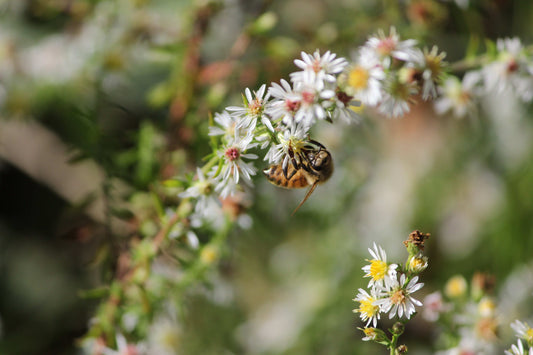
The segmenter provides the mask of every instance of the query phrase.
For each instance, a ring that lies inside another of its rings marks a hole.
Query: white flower
[[[274,130],[268,117],[263,113],[268,102],[270,94],[267,92],[265,96],[266,86],[264,83],[258,90],[253,92],[253,96],[249,88],[245,89],[245,107],[233,106],[227,107],[226,110],[235,113],[233,114],[242,119],[237,124],[237,128],[243,127],[247,129],[251,129],[255,128],[258,118],[260,118],[262,123],[264,124],[272,131]]]
[[[510,350],[505,350],[505,355],[533,355],[533,348],[529,348],[529,350],[525,350],[523,346],[522,341],[519,339],[517,342],[518,346],[513,344]]]
[[[214,190],[218,192],[223,199],[229,195],[233,195],[242,176],[245,182],[251,182],[251,176],[256,174],[256,169],[253,164],[244,160],[257,159],[257,155],[246,153],[247,149],[255,147],[258,143],[251,143],[253,137],[249,135],[241,137],[236,134],[232,142],[231,142],[218,151],[218,155],[222,160],[222,165],[219,175],[215,176],[218,167],[214,167],[210,174],[217,184]]]
[[[374,259],[368,260],[371,263],[369,265],[365,265],[362,269],[365,273],[364,277],[370,277],[371,279],[367,287],[377,287],[381,289],[385,288],[389,288],[393,280],[396,280],[396,272],[397,264],[387,264],[387,258],[386,253],[381,246],[379,246],[374,243],[374,248],[373,250],[369,248],[368,250],[371,255]]]
[[[360,313],[360,317],[362,321],[367,321],[365,327],[367,327],[372,323],[374,329],[377,325],[377,322],[380,318],[380,307],[374,303],[378,298],[376,294],[375,290],[371,290],[370,294],[366,291],[360,288],[357,296],[353,300],[360,303],[359,308],[352,311],[355,313]]]
[[[330,100],[336,95],[333,90],[326,87],[323,81],[317,79],[316,73],[308,71],[302,73],[303,80],[295,84],[293,89],[285,80],[281,80],[281,86],[275,83],[273,83],[270,89],[270,94],[274,98],[268,110],[268,114],[272,116],[274,120],[282,119],[284,124],[289,127],[295,124],[303,123],[309,129],[317,120],[322,120],[328,117],[325,107],[329,107],[331,104]]]
[[[301,51],[302,60],[298,59],[294,61],[295,65],[302,69],[302,71],[296,72],[290,74],[291,81],[294,83],[303,82],[309,78],[304,74],[307,72],[313,72],[316,76],[316,80],[332,83],[336,82],[336,74],[339,74],[343,70],[347,63],[346,59],[342,58],[336,58],[336,54],[332,53],[328,51],[321,56],[319,50],[316,50],[313,55]]]
[[[525,340],[529,343],[533,343],[533,330],[526,322],[522,322],[518,320],[515,320],[512,324],[511,322],[511,327],[515,332],[517,337]]]
[[[267,113],[272,117],[274,121],[283,119],[285,116],[292,118],[298,111],[301,105],[301,95],[293,90],[290,84],[285,80],[281,78],[280,84],[272,83],[268,93],[275,99],[267,109]]]
[[[390,33],[387,37],[382,30],[379,30],[377,34],[369,38],[365,44],[366,47],[374,51],[376,55],[380,58],[383,67],[388,69],[391,66],[393,58],[401,61],[408,62],[415,61],[417,57],[415,46],[417,42],[412,39],[401,41],[394,27],[391,26]]]
[[[393,319],[397,314],[399,319],[405,316],[408,320],[412,314],[415,313],[415,305],[422,306],[421,302],[413,298],[412,294],[422,288],[424,284],[422,283],[417,283],[418,279],[417,275],[407,283],[406,276],[405,274],[401,274],[399,282],[396,277],[391,282],[389,290],[385,290],[382,294],[375,304],[380,306],[380,309],[385,313],[389,312],[389,318]],[[386,296],[382,299],[381,296]]]
[[[424,51],[417,50],[420,58],[416,64],[415,62],[415,68],[421,73],[422,97],[425,100],[432,99],[437,97],[437,84],[441,81],[444,74],[444,68],[446,64],[443,60],[446,56],[446,52],[438,52],[438,46],[433,46],[431,50],[424,49]]]
[[[378,107],[378,111],[390,117],[401,117],[410,110],[409,102],[410,102],[412,95],[416,94],[417,91],[415,86],[410,83],[403,83],[396,78],[387,81],[385,90],[383,96],[383,98]]]
[[[331,117],[335,120],[341,120],[349,124],[356,122],[356,123],[360,122],[361,118],[358,113],[357,108],[361,107],[361,101],[355,99],[351,96],[344,92],[339,89],[338,88],[335,98],[332,99],[334,107],[333,111],[331,113]]]
[[[209,126],[209,135],[212,136],[222,135],[230,142],[235,136],[237,128],[238,120],[238,116],[230,115],[226,110],[221,113],[216,113],[214,117],[214,121],[219,125],[217,126]]]
[[[533,80],[529,66],[529,62],[519,38],[507,38],[505,39],[498,39],[497,43],[498,55],[497,59],[485,66],[482,70],[486,89],[489,91],[493,91],[500,93],[507,89],[512,89],[514,93],[524,101],[530,101],[533,97]]]
[[[473,114],[476,110],[476,98],[479,94],[479,89],[478,85],[481,79],[481,73],[477,71],[467,72],[461,81],[455,77],[451,76],[445,80],[442,86],[438,90],[441,96],[434,102],[435,111],[439,114],[443,114],[451,110],[455,117],[462,118],[469,114]]]
[[[440,314],[449,310],[450,310],[450,305],[444,303],[442,296],[442,294],[438,291],[430,294],[425,297],[423,304],[424,306],[422,315],[424,319],[430,322],[436,322],[440,316]]]
[[[372,106],[376,106],[382,97],[382,82],[385,78],[385,73],[378,59],[374,52],[365,47],[361,47],[358,54],[356,62],[348,68],[343,76],[346,86],[345,90],[349,95],[354,96],[365,105]]]
[[[263,159],[268,161],[271,164],[278,164],[283,161],[282,165],[284,168],[287,166],[291,153],[297,161],[298,165],[300,163],[298,155],[293,155],[294,151],[297,151],[304,145],[307,138],[308,130],[303,124],[295,124],[277,134],[278,144],[272,143],[270,148]]]

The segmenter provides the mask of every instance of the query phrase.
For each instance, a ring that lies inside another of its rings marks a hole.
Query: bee
[[[334,170],[332,157],[329,151],[320,143],[310,139],[305,146],[300,148],[296,153],[290,146],[288,152],[290,160],[285,164],[275,164],[264,170],[263,172],[267,179],[274,185],[288,189],[303,188],[310,186],[304,198],[292,213],[292,215],[303,205],[313,192],[318,185],[328,180],[331,176]]]

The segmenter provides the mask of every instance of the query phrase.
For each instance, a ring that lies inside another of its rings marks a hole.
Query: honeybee
[[[277,186],[289,189],[310,187],[301,203],[297,206],[292,215],[303,205],[313,192],[318,185],[328,180],[331,176],[334,170],[332,157],[329,151],[320,143],[310,139],[307,144],[296,153],[289,146],[289,162],[284,166],[281,164],[272,165],[262,172],[271,183]]]

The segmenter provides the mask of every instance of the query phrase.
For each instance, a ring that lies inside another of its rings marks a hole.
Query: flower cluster
[[[435,102],[435,110],[441,114],[451,112],[457,117],[463,117],[474,114],[476,110],[476,105],[484,96],[509,92],[524,102],[530,102],[533,98],[533,59],[530,49],[524,47],[519,38],[505,38],[496,40],[496,46],[491,46],[485,56],[479,58],[480,64],[466,71],[462,80],[449,74],[444,81],[443,85],[438,88],[439,97]]]
[[[401,40],[393,26],[387,36],[382,30],[368,39],[364,46],[360,47],[354,61],[344,72],[341,78],[342,88],[348,95],[352,95],[359,99],[364,106],[377,107],[379,112],[392,117],[399,117],[409,111],[409,104],[414,102],[416,95],[420,95],[424,101],[437,97],[437,88],[445,74],[446,64],[443,60],[446,53],[439,53],[438,48],[434,46],[431,50],[426,49],[422,50],[416,46],[417,42],[413,39]]]
[[[415,306],[422,306],[421,302],[413,297],[413,294],[422,288],[424,284],[419,282],[418,274],[428,267],[428,258],[422,254],[425,239],[430,235],[414,231],[405,243],[409,253],[408,258],[404,266],[388,262],[386,253],[381,246],[374,244],[372,249],[368,249],[372,259],[366,261],[370,263],[362,268],[365,273],[364,277],[370,278],[368,285],[369,290],[359,289],[354,301],[359,302],[359,307],[353,311],[360,314],[361,321],[367,322],[361,330],[366,334],[363,340],[371,340],[385,345],[390,348],[396,349],[395,342],[403,330],[402,322],[393,328],[393,337],[389,340],[385,333],[376,328],[382,313],[388,314],[389,319],[396,318],[400,320],[409,320],[416,311]]]
[[[441,344],[446,344],[446,349],[437,353],[441,355],[464,353],[480,353],[489,354],[496,353],[496,343],[498,339],[499,325],[500,321],[497,312],[497,302],[491,295],[494,285],[494,278],[487,274],[477,273],[473,278],[469,289],[469,284],[462,276],[458,275],[449,279],[445,286],[443,294],[439,291],[429,294],[425,299],[422,315],[427,321],[438,323],[443,331],[441,335]]]

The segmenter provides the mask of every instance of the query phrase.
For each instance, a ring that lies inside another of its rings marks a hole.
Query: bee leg
[[[288,152],[290,159],[294,169],[297,170],[301,167],[300,166],[296,160],[295,157],[294,153],[291,148],[290,150],[289,148]]]

